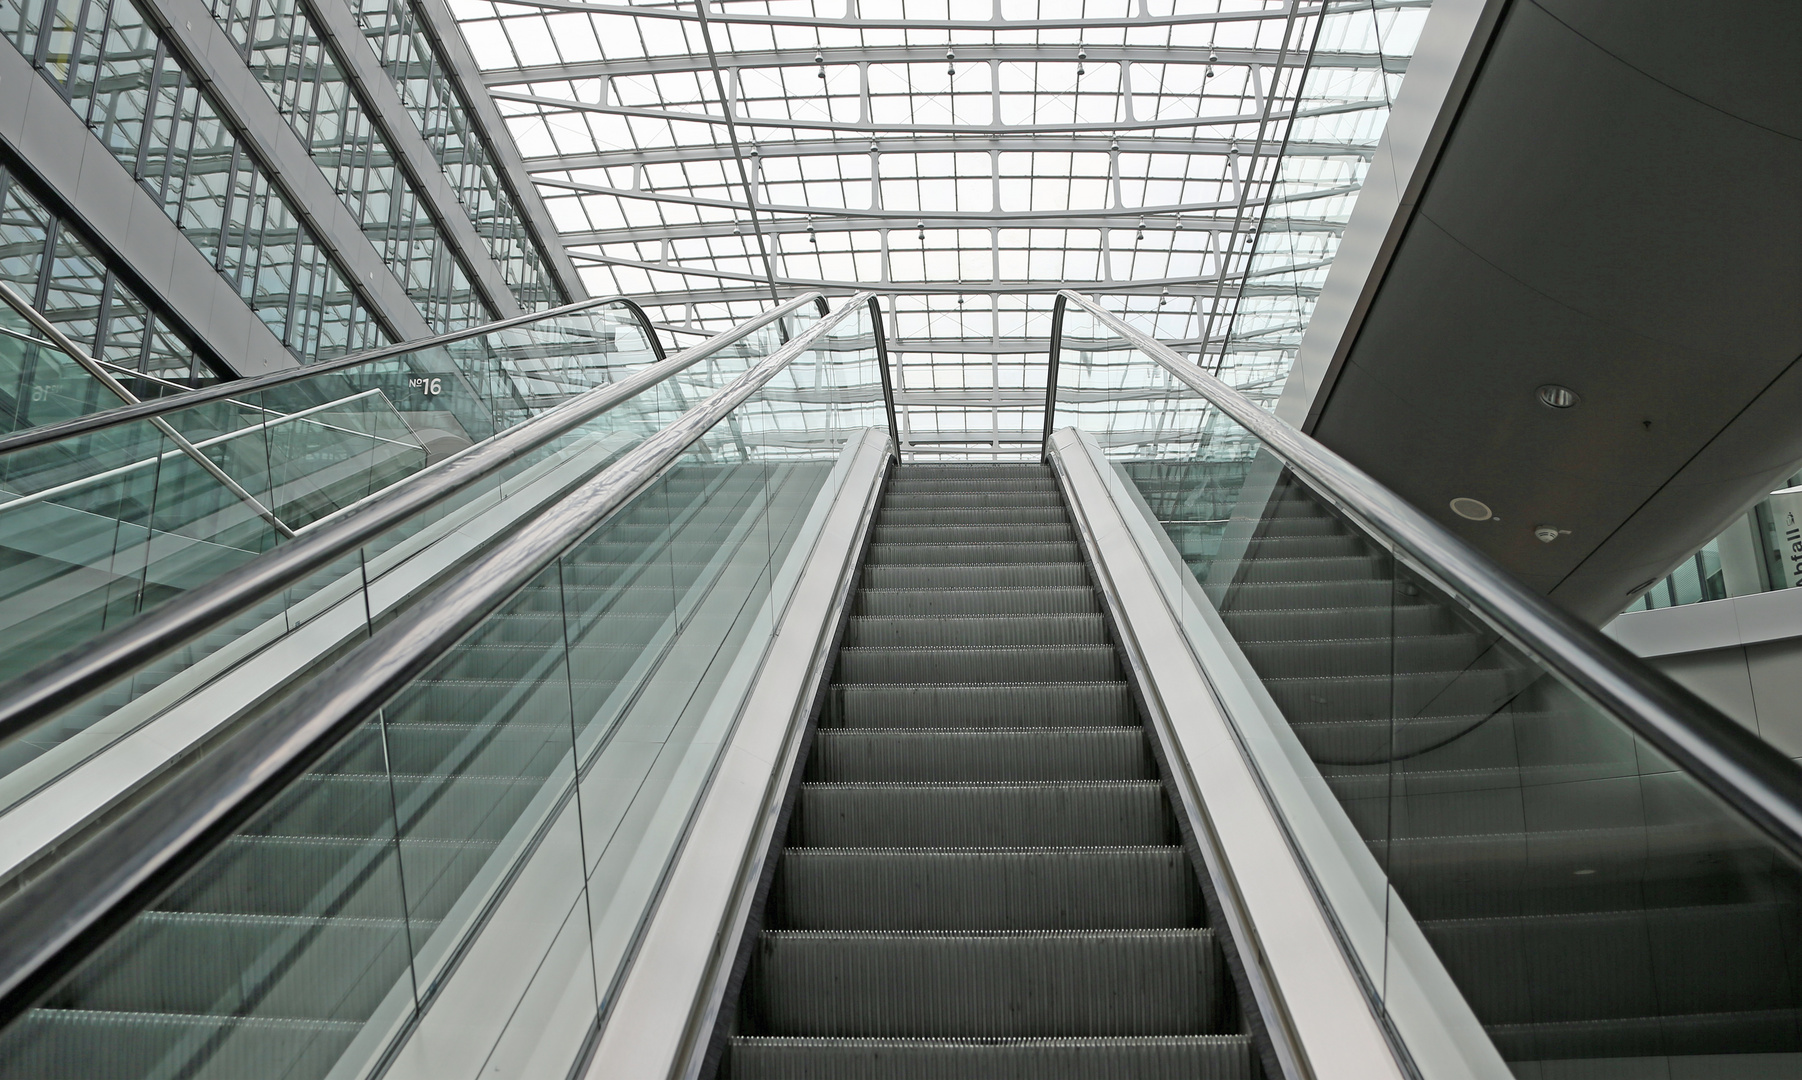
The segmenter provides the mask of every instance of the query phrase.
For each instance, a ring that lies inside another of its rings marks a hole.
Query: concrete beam
[[[361,222],[347,208],[240,55],[237,47],[200,0],[160,0],[142,7],[143,12],[182,59],[186,68],[209,92],[236,136],[248,147],[274,183],[283,190],[318,242],[352,278],[362,300],[399,341],[428,337],[435,331],[426,323],[405,288],[364,233]]]
[[[295,358],[164,212],[160,202],[145,191],[12,44],[0,41],[0,141],[80,229],[131,279],[131,284],[240,376],[253,376],[299,366]]]
[[[517,147],[504,120],[480,77],[480,70],[456,20],[444,0],[413,0],[414,6],[440,60],[455,85],[521,209],[528,230],[549,263],[549,268],[571,302],[588,297],[585,283],[559,237],[554,221],[534,186]]]
[[[395,87],[343,0],[302,0],[315,29],[339,57],[343,69],[395,159],[429,207],[441,234],[473,275],[473,283],[501,319],[525,313],[438,162],[397,93]]]
[[[1331,383],[1343,364],[1416,205],[1508,0],[1438,0],[1428,17],[1317,304],[1274,414],[1304,431],[1311,431]]]

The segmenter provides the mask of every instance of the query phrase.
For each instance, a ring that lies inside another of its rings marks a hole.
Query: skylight
[[[1275,402],[1375,148],[1431,0],[1319,4],[1209,0],[698,0],[677,4],[608,5],[552,0],[451,0],[469,43],[590,292],[640,296],[657,322],[685,334],[711,333],[802,290],[881,293],[908,454],[1019,454],[1040,430],[1052,295],[1061,287],[1090,292],[1260,400]]]

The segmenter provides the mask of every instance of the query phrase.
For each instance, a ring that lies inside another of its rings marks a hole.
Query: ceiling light
[[[1569,409],[1580,402],[1580,395],[1572,389],[1556,384],[1545,384],[1537,388],[1538,399],[1546,406],[1557,409]]]
[[[1480,500],[1466,497],[1459,497],[1451,500],[1449,505],[1453,512],[1466,519],[1474,521],[1482,521],[1491,519],[1493,515],[1491,508]]]

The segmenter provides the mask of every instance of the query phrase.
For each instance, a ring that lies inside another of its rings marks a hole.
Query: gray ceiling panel
[[[1603,621],[1718,531],[1802,459],[1802,258],[1802,142],[1731,115],[1649,71],[1677,54],[1683,41],[1701,42],[1691,62],[1718,68],[1694,87],[1720,103],[1758,100],[1770,75],[1731,63],[1733,56],[1771,61],[1770,36],[1802,42],[1802,8],[1786,3],[1726,5],[1760,10],[1735,24],[1712,5],[1633,4],[1633,27],[1589,4],[1556,4],[1563,21],[1532,0],[1518,0],[1508,12],[1337,378],[1323,392],[1314,433],[1582,616]],[[1501,520],[1473,524],[1450,513],[1448,501],[1461,495],[1486,501]],[[1576,388],[1583,400],[1567,412],[1546,408],[1534,394],[1544,382]],[[1532,538],[1542,523],[1571,530],[1548,545]],[[1588,37],[1571,28],[1587,17]]]

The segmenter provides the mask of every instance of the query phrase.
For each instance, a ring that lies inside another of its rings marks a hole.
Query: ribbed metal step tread
[[[936,523],[909,525],[876,524],[872,534],[872,544],[1007,544],[1030,543],[1071,543],[1075,541],[1074,529],[1067,523],[1022,523],[956,524]]]
[[[1582,1021],[1485,1024],[1485,1030],[1503,1056],[1516,1060],[1609,1057],[1670,1059],[1673,1064],[1690,1055],[1751,1055],[1763,1050],[1782,1051],[1794,1045],[1794,1033],[1802,1023],[1802,1008],[1775,1008],[1758,1010],[1686,1014],[1681,1013]],[[1566,1073],[1572,1076],[1644,1076],[1643,1067],[1613,1074],[1588,1071]],[[1682,1072],[1676,1076],[1713,1075],[1738,1078],[1752,1075],[1729,1066],[1718,1074]],[[1785,1066],[1802,1062],[1802,1055],[1781,1054],[1770,1064]],[[1794,1076],[1794,1072],[1772,1071],[1763,1076]]]
[[[918,478],[972,476],[980,478],[1040,477],[1052,475],[1051,467],[1043,464],[1027,463],[920,463],[916,462],[899,465],[896,470],[897,477]]]
[[[730,1080],[1067,1080],[1253,1080],[1256,1052],[1249,1035],[1203,1035],[1096,1038],[996,1039],[988,1040],[816,1038],[737,1036],[729,1044]]]
[[[942,685],[937,683],[836,685],[829,689],[827,724],[860,728],[926,728],[1138,726],[1139,720],[1127,683],[1117,681]]]
[[[95,1079],[160,1075],[172,1058],[182,1060],[184,1047],[209,1046],[204,1077],[265,1077],[275,1061],[292,1075],[324,1076],[364,1027],[363,1021],[176,1014],[145,1012],[38,1008],[27,1012],[7,1036],[9,1076]]]
[[[852,728],[819,730],[809,768],[810,780],[838,782],[907,781],[949,781],[1128,780],[1156,778],[1156,766],[1142,732],[1138,728],[1120,726],[1103,728],[944,730]]]
[[[1034,646],[1108,643],[1106,623],[1101,613],[1087,614],[1042,614],[1024,619],[1015,614],[991,615],[855,616],[849,620],[845,647],[944,646],[966,647],[985,646]]]
[[[1055,478],[1048,474],[999,478],[957,477],[915,478],[904,473],[898,475],[888,483],[888,491],[891,495],[1042,492],[1056,494],[1058,490]]]
[[[1010,564],[1081,563],[1081,548],[1074,541],[992,542],[885,542],[878,539],[871,543],[866,554],[866,567],[909,566],[985,566],[992,563]]]
[[[1393,602],[1396,598],[1395,585],[1391,580],[1374,578],[1363,580],[1309,581],[1259,581],[1234,583],[1221,602],[1222,617],[1229,620],[1239,612],[1378,606]]]
[[[1100,613],[1101,607],[1093,590],[1085,586],[1058,586],[1053,587],[942,589],[864,589],[857,595],[856,612],[863,617],[917,617],[1008,616]]]
[[[1021,490],[1011,484],[998,489],[978,491],[890,491],[884,495],[883,508],[887,510],[940,509],[986,509],[1016,507],[1065,509],[1061,495],[1056,490]]]
[[[805,846],[856,847],[983,847],[1167,845],[1176,841],[1176,832],[1159,783],[1154,781],[1057,781],[988,783],[803,783],[796,809],[793,842]]]
[[[944,565],[918,564],[864,565],[862,586],[873,589],[955,589],[1090,586],[1086,565],[1076,561],[1043,563],[995,563],[984,565]]]
[[[1092,681],[1115,681],[1122,675],[1115,649],[1106,645],[1045,645],[1039,646],[915,647],[848,647],[841,650],[835,677],[839,683],[963,684]]]
[[[262,955],[281,962],[255,972],[259,1007],[270,1014],[323,1020],[371,1013],[405,970],[410,953],[409,921],[399,918],[337,918],[150,911],[140,914],[57,992],[87,1007],[102,1010],[204,1015],[216,1007],[220,987],[238,987],[247,959]],[[412,927],[421,939],[433,928],[429,925]]]
[[[1243,645],[1261,642],[1284,642],[1318,638],[1344,639],[1377,638],[1386,640],[1393,635],[1416,635],[1455,632],[1457,628],[1451,614],[1436,606],[1412,602],[1404,605],[1383,604],[1329,608],[1274,609],[1261,611],[1229,610],[1221,614],[1235,641]]]
[[[1387,556],[1370,554],[1340,556],[1249,558],[1238,566],[1235,579],[1237,583],[1251,584],[1266,583],[1307,584],[1336,581],[1357,581],[1384,578],[1384,585],[1390,563]]]
[[[1206,929],[983,933],[771,931],[760,935],[748,980],[760,1033],[823,1036],[1103,1036],[1203,1034],[1212,1020],[1223,969],[1212,930]]]
[[[1333,678],[1387,674],[1392,672],[1420,674],[1461,671],[1476,665],[1496,666],[1514,658],[1500,651],[1493,637],[1472,633],[1437,634],[1337,639],[1323,636],[1300,641],[1240,642],[1244,654],[1263,678]]]
[[[1345,531],[1310,533],[1266,533],[1251,540],[1247,546],[1246,557],[1254,560],[1362,556],[1372,554],[1370,545],[1360,537]]]
[[[777,887],[772,894],[765,924],[798,930],[877,930],[950,931],[1169,928],[1202,926],[1207,922],[1200,890],[1184,850],[1176,846],[979,850],[790,848],[783,854]]]
[[[1464,671],[1331,676],[1264,677],[1265,687],[1291,723],[1395,717],[1487,715],[1504,706],[1539,677],[1536,671],[1496,668],[1480,668]]]
[[[875,520],[875,528],[930,526],[1026,525],[1033,524],[1069,525],[1068,511],[1060,504],[1049,506],[985,507],[929,507],[897,508],[886,506],[878,511]]]

